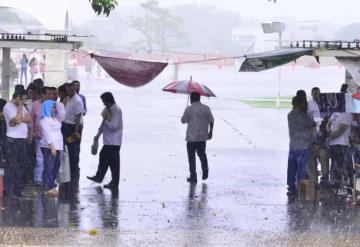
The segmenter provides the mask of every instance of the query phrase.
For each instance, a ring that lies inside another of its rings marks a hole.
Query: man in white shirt
[[[87,110],[86,99],[84,95],[80,94],[80,82],[78,80],[74,80],[73,82],[72,80],[72,84],[73,84],[78,95],[79,95],[83,102],[84,110],[84,115],[86,114]]]
[[[80,142],[82,131],[81,123],[84,112],[83,103],[81,98],[77,94],[75,88],[73,84],[67,84],[66,88],[68,99],[65,104],[65,118],[62,125],[62,133],[68,147],[71,172],[71,182],[77,187],[80,175],[79,160],[80,146]]]
[[[98,169],[96,175],[92,177],[87,177],[88,179],[98,183],[102,183],[109,166],[112,174],[112,179],[110,183],[104,186],[104,188],[117,189],[119,184],[120,162],[120,156],[119,152],[121,147],[122,142],[123,124],[122,116],[122,112],[120,108],[115,102],[113,95],[109,92],[106,92],[101,95],[101,98],[106,108],[106,109],[102,114],[103,120],[97,134],[94,138],[96,142],[102,133],[103,137],[103,147],[100,152]]]
[[[17,91],[13,94],[13,99],[4,106],[4,116],[6,123],[7,130],[6,134],[7,138],[7,160],[5,170],[5,185],[6,195],[11,196],[22,196],[22,191],[24,187],[23,180],[23,172],[26,170],[25,165],[27,158],[26,145],[28,134],[28,125],[31,121],[31,118],[24,105],[27,98],[26,90],[22,89]]]
[[[309,178],[315,182],[317,182],[317,175],[318,171],[317,168],[319,159],[321,166],[321,180],[324,181],[328,180],[329,170],[329,160],[328,149],[325,142],[323,142],[324,138],[320,138],[320,133],[317,132],[316,128],[314,128],[312,136],[312,141],[310,151],[309,163],[308,172]],[[320,90],[318,87],[314,87],[311,91],[312,99],[308,101],[308,113],[311,117],[311,118],[315,120],[320,118],[320,111],[319,107],[320,101]]]
[[[188,159],[189,163],[190,177],[186,180],[191,183],[196,183],[197,181],[196,164],[195,151],[199,157],[201,162],[202,172],[202,179],[205,180],[208,178],[208,163],[206,153],[206,141],[212,139],[214,120],[210,108],[200,102],[200,93],[192,92],[190,96],[191,105],[187,107],[181,119],[182,124],[187,124],[187,130],[186,135],[187,147]]]
[[[327,125],[327,130],[329,134],[330,144],[330,156],[331,160],[330,175],[336,180],[340,180],[341,178],[340,170],[346,169],[345,162],[346,162],[345,158],[349,147],[349,140],[351,133],[351,129],[352,117],[351,113],[342,113],[336,112],[331,115]]]
[[[314,87],[313,89],[312,87],[311,93],[312,99],[308,101],[308,110],[307,112],[312,115],[314,119],[316,118],[320,118],[320,111],[319,107],[320,101],[320,90],[318,87]]]

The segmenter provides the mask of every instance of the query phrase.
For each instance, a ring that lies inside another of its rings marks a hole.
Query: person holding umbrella
[[[206,153],[206,141],[212,139],[213,133],[214,120],[213,116],[209,107],[205,105],[200,102],[200,94],[197,92],[191,92],[190,97],[190,101],[191,105],[186,108],[181,120],[182,123],[187,125],[186,137],[188,158],[189,163],[190,177],[186,180],[191,183],[197,183],[196,162],[195,152],[197,153],[201,162],[202,172],[202,179],[205,180],[208,178],[208,163]]]

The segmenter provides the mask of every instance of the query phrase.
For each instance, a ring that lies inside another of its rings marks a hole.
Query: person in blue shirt
[[[21,60],[20,61],[21,74],[20,75],[20,84],[22,84],[23,76],[25,76],[25,86],[27,82],[27,75],[28,63],[28,59],[26,55],[27,54],[23,54],[23,56]]]

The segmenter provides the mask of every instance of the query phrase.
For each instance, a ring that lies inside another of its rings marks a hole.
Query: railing
[[[285,42],[290,44],[287,46],[282,47],[299,48],[316,48],[321,49],[321,48],[338,50],[345,49],[349,50],[347,49],[359,50],[360,48],[360,40],[348,41],[340,41],[342,40],[334,41],[329,41],[309,40],[304,40],[300,41],[289,41]]]
[[[0,33],[0,41],[4,40],[7,41],[19,41],[23,40],[36,41],[47,41],[62,42],[66,42],[70,41],[67,39],[72,38],[85,38],[89,36],[67,35],[69,34],[54,34],[48,33],[38,34],[29,32],[27,33]]]

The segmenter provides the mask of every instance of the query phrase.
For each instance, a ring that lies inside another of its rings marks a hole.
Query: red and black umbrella
[[[196,92],[203,96],[212,97],[216,97],[216,95],[206,86],[197,82],[192,80],[192,75],[189,80],[174,81],[163,88],[162,90],[168,92],[184,94],[188,94],[188,95],[193,92]]]

